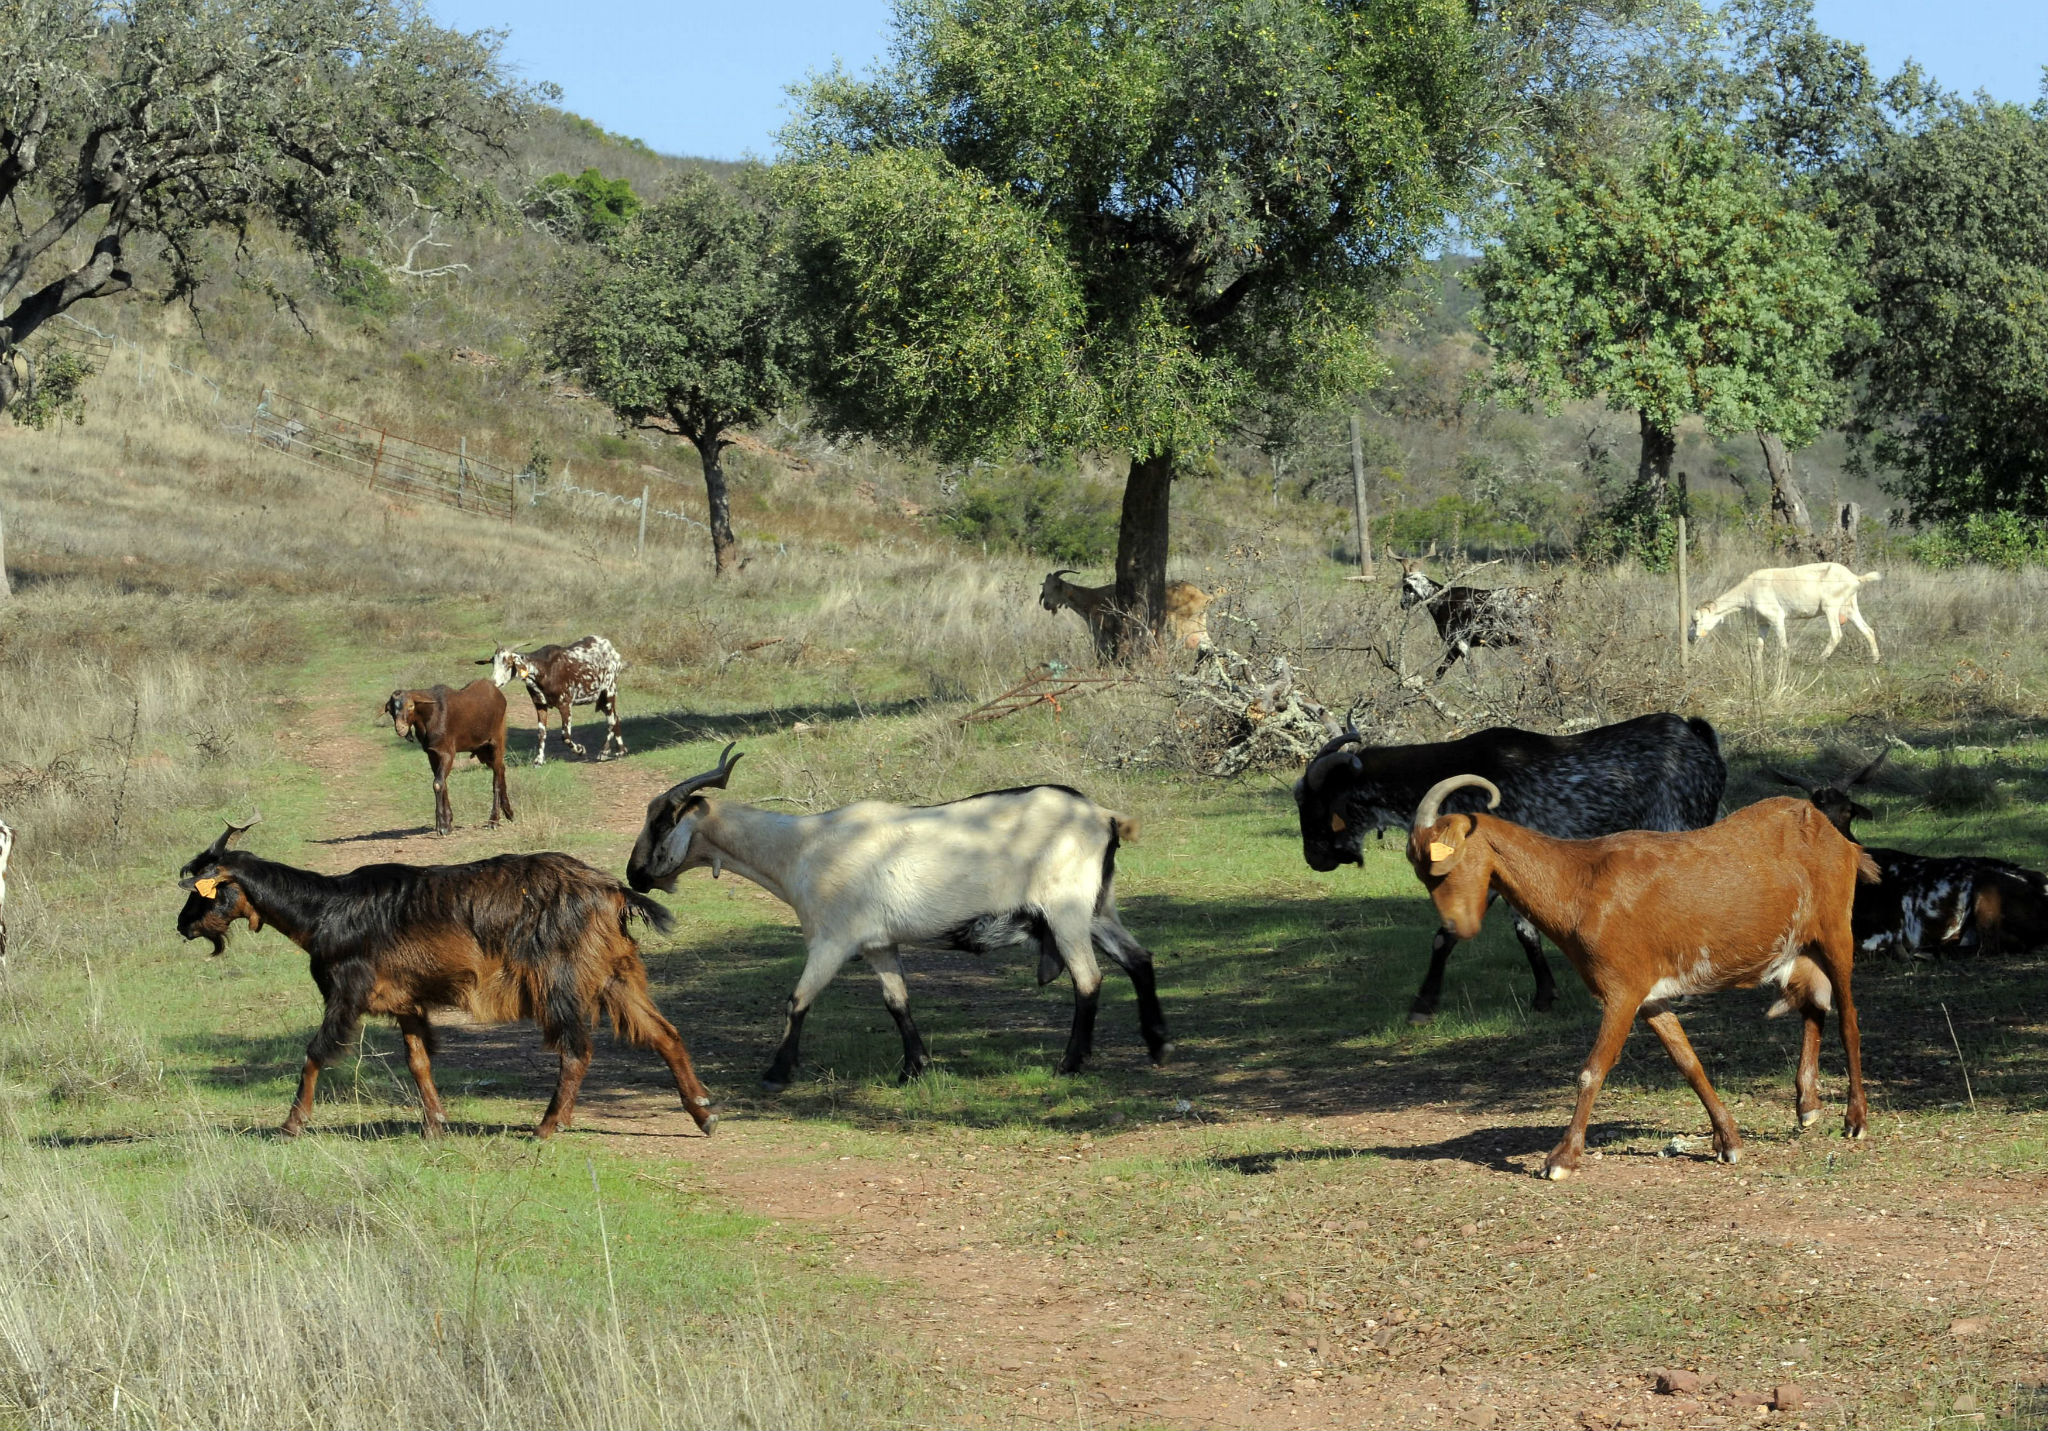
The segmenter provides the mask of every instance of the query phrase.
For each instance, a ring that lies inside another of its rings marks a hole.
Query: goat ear
[[[1462,821],[1454,820],[1439,824],[1417,839],[1425,841],[1424,852],[1430,861],[1429,871],[1432,876],[1443,876],[1457,865],[1462,857],[1466,840]]]

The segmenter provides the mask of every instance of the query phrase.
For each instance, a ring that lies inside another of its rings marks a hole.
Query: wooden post
[[[468,473],[466,455],[466,435],[459,437],[458,479],[457,507],[460,511],[463,507]]]
[[[1678,475],[1679,511],[1677,517],[1677,543],[1676,566],[1678,585],[1678,618],[1682,671],[1689,671],[1690,605],[1689,601],[1687,516],[1689,509],[1689,481],[1687,473],[1681,471]]]
[[[644,552],[650,494],[650,487],[643,484],[643,492],[640,501],[639,526],[636,550],[636,558],[644,558]]]
[[[1350,418],[1349,432],[1354,491],[1354,507],[1359,546],[1359,572],[1368,578],[1374,575],[1363,459],[1361,427],[1358,416],[1354,413]]]
[[[387,435],[385,431],[380,429],[378,446],[373,461],[369,484],[373,491],[379,475]]]

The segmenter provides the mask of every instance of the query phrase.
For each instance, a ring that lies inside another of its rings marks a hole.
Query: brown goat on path
[[[184,939],[205,939],[221,954],[232,925],[245,919],[253,933],[267,924],[306,951],[325,1006],[321,1026],[307,1046],[299,1089],[279,1133],[295,1137],[308,1120],[320,1071],[352,1043],[365,1014],[390,1014],[405,1037],[409,1067],[421,1094],[426,1135],[446,1132],[447,1120],[430,1072],[435,1042],[430,1016],[435,1008],[462,1007],[478,1022],[532,1021],[561,1062],[557,1089],[534,1134],[543,1140],[572,1120],[578,1092],[591,1061],[593,1024],[602,1012],[623,1038],[664,1058],[691,1118],[707,1134],[717,1121],[678,1033],[652,1002],[645,968],[628,924],[639,917],[666,931],[674,921],[663,906],[624,887],[617,879],[562,853],[509,854],[469,863],[428,866],[374,863],[335,877],[270,861],[228,846],[261,817],[225,832],[181,869],[180,888],[190,892],[176,922]]]
[[[1782,797],[1759,802],[1705,828],[1673,833],[1636,831],[1585,840],[1559,840],[1483,813],[1438,815],[1442,801],[1456,789],[1477,786],[1499,804],[1498,789],[1479,776],[1461,775],[1441,781],[1426,794],[1414,816],[1408,857],[1448,930],[1462,940],[1475,936],[1495,891],[1559,946],[1604,1008],[1599,1033],[1578,1079],[1579,1095],[1570,1128],[1545,1161],[1544,1176],[1561,1180],[1580,1165],[1592,1105],[1640,1011],[1699,1097],[1713,1126],[1713,1145],[1721,1162],[1739,1161],[1741,1141],[1734,1121],[1719,1100],[1668,1002],[1679,997],[1775,982],[1784,990],[1771,1015],[1797,1008],[1805,1021],[1796,1082],[1799,1123],[1808,1127],[1819,1118],[1818,1052],[1825,1015],[1837,1001],[1850,1082],[1844,1135],[1865,1137],[1867,1112],[1851,983],[1854,948],[1850,914],[1858,880],[1875,881],[1878,871],[1861,848],[1840,835],[1810,802]]]
[[[505,765],[507,704],[501,691],[488,680],[479,679],[455,692],[443,684],[426,689],[394,690],[384,709],[399,737],[415,739],[425,749],[434,781],[436,833],[446,836],[453,828],[452,809],[447,790],[447,779],[459,754],[472,752],[493,771],[493,801],[488,825],[496,828],[501,814],[508,821],[515,819],[507,788]]]

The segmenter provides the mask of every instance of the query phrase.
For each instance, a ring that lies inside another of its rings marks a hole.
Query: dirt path
[[[950,1126],[904,1134],[886,1157],[836,1152],[842,1143],[872,1149],[875,1139],[782,1112],[743,1075],[759,1048],[698,1051],[727,1116],[716,1138],[697,1137],[658,1064],[603,1037],[580,1107],[576,1133],[686,1171],[687,1186],[764,1220],[763,1242],[804,1256],[823,1242],[838,1265],[884,1280],[890,1296],[846,1310],[894,1331],[910,1328],[945,1386],[995,1424],[1247,1427],[1340,1425],[1629,1427],[1838,1424],[1855,1382],[1839,1356],[1822,1375],[1801,1366],[1803,1340],[1777,1366],[1711,1370],[1695,1396],[1654,1395],[1650,1366],[1614,1362],[1597,1340],[1510,1359],[1461,1355],[1455,1325],[1409,1323],[1400,1307],[1436,1299],[1431,1276],[1462,1290],[1499,1278],[1495,1319],[1515,1316],[1507,1269],[1599,1276],[1600,1241],[1642,1235],[1625,1215],[1611,1227],[1490,1247],[1478,1267],[1431,1267],[1448,1242],[1434,1241],[1385,1292],[1384,1319],[1322,1320],[1285,1278],[1315,1248],[1334,1266],[1358,1260],[1357,1223],[1303,1222],[1286,1231],[1221,1222],[1186,1235],[1228,1245],[1246,1295],[1236,1307],[1193,1285],[1186,1242],[1034,1235],[1025,1214],[1107,1181],[1095,1165],[1139,1158],[1201,1158],[1199,1131],[1180,1123],[1097,1134],[1048,1153]],[[1995,1292],[2006,1317],[2048,1321],[2048,1242],[2039,1213],[2048,1178],[1899,1190],[1883,1217],[1829,1211],[1697,1160],[1631,1156],[1592,1164],[1604,1204],[1629,1207],[1700,1259],[1701,1282],[1672,1285],[1675,1305],[1727,1293],[1711,1269],[1725,1251],[1762,1249],[1812,1281],[1771,1295],[1827,1297],[1826,1280],[1882,1277],[1886,1294],[1932,1305]],[[1414,1154],[1399,1176],[1430,1179],[1432,1196],[1536,1200],[1550,1191],[1527,1176],[1566,1114],[1563,1089],[1554,1109],[1511,1124],[1429,1107],[1401,1113],[1284,1116],[1272,1131],[1282,1145]],[[500,833],[467,826],[443,841],[352,790],[348,772],[381,757],[371,733],[326,710],[310,713],[306,760],[333,778],[339,833],[322,864],[338,869],[376,859],[446,861],[518,846]],[[552,1087],[554,1063],[526,1028],[448,1027],[445,1066],[490,1075],[536,1101]],[[596,824],[629,835],[665,777],[630,761],[576,765]],[[969,962],[921,965],[919,997],[942,999],[983,977]],[[1757,1406],[1779,1380],[1803,1379],[1811,1399],[1802,1413],[1773,1414]],[[1766,1146],[1754,1163],[1789,1156]]]

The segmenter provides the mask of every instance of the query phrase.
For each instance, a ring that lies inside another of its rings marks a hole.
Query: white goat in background
[[[804,969],[789,1000],[786,1032],[763,1082],[772,1091],[786,1086],[794,1073],[802,1024],[811,1005],[847,961],[860,955],[874,971],[903,1041],[903,1080],[920,1074],[931,1060],[910,1014],[898,949],[903,943],[986,953],[1019,945],[1037,947],[1041,985],[1066,970],[1075,984],[1075,1018],[1059,1072],[1075,1073],[1090,1053],[1101,977],[1097,950],[1126,970],[1136,993],[1141,1033],[1155,1064],[1170,1052],[1150,954],[1119,922],[1114,899],[1115,852],[1135,831],[1135,824],[1066,787],[1045,785],[986,793],[927,808],[866,801],[812,816],[772,812],[703,793],[724,787],[737,760],[729,744],[717,768],[681,783],[652,800],[626,872],[634,890],[673,889],[677,875],[690,868],[728,869],[762,887],[795,909],[808,947]]]
[[[1766,630],[1775,631],[1781,653],[1790,651],[1785,626],[1787,620],[1826,616],[1830,635],[1820,658],[1824,660],[1840,645],[1843,624],[1852,622],[1868,642],[1873,663],[1880,659],[1877,638],[1857,607],[1859,586],[1881,580],[1880,571],[1859,575],[1835,562],[1756,570],[1693,613],[1691,639],[1698,642],[1723,620],[1745,609],[1753,614],[1758,626],[1757,644],[1761,651]]]

